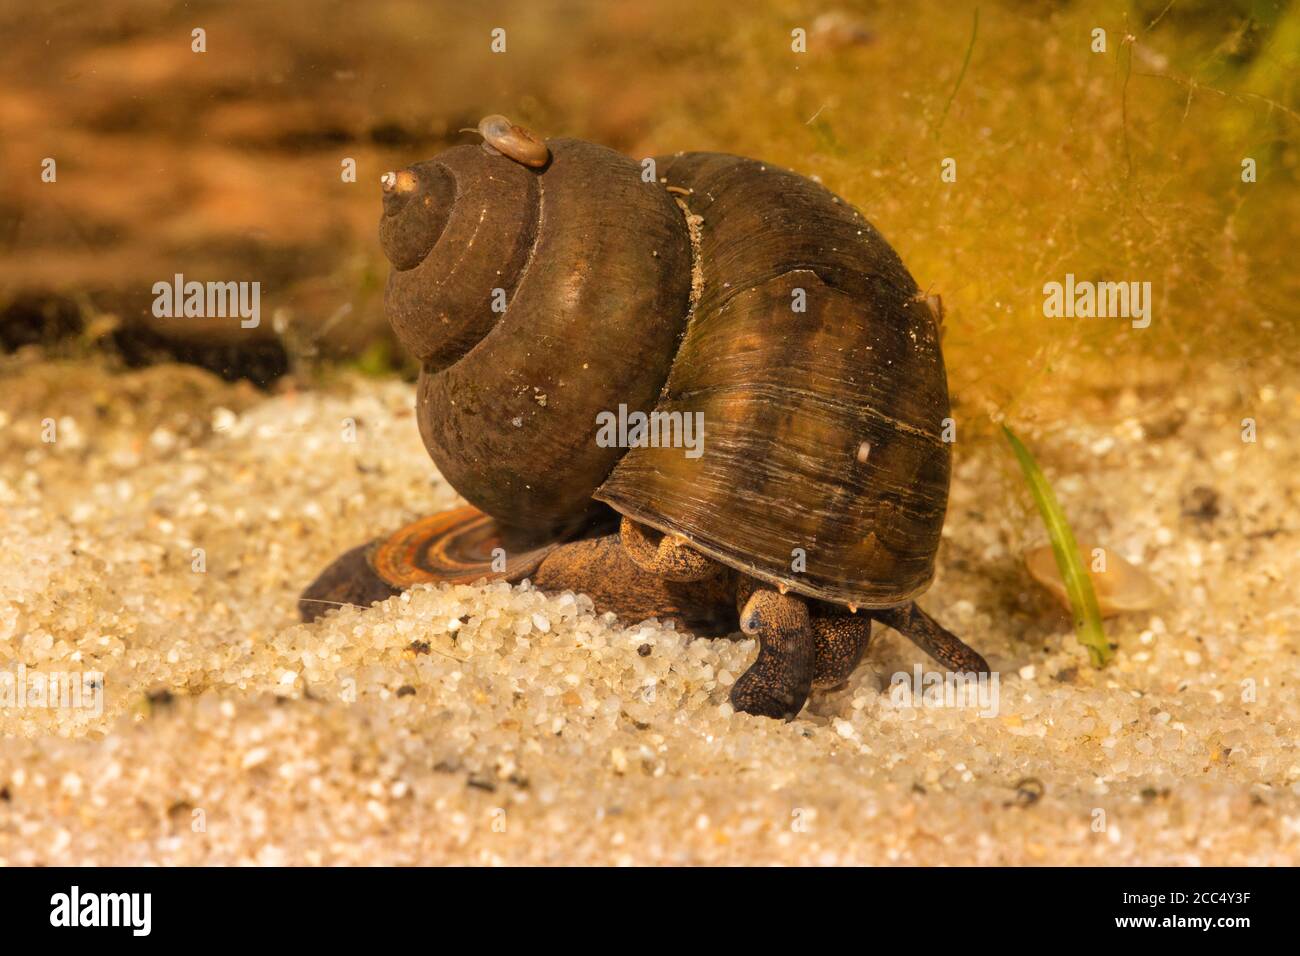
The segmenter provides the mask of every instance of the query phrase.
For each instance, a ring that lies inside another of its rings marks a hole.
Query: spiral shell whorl
[[[448,481],[475,506],[510,526],[542,530],[569,529],[597,508],[591,498],[625,450],[596,445],[597,415],[625,403],[631,408],[652,409],[667,377],[688,310],[691,272],[690,246],[682,214],[664,191],[642,182],[635,162],[605,147],[571,140],[550,141],[550,162],[541,174],[474,147],[458,147],[413,168],[430,196],[444,172],[454,186],[454,199],[440,235],[418,265],[391,273],[386,304],[396,335],[423,362],[416,411],[426,448]],[[405,237],[384,239],[399,256],[420,243]],[[494,289],[501,289],[508,304],[504,313],[491,311]]]
[[[384,179],[384,213],[380,226],[380,242],[386,256],[395,269],[401,271],[413,268],[422,262],[441,236],[446,227],[454,197],[455,185],[449,173],[436,163],[421,163],[418,167],[387,174]]]
[[[407,192],[386,191],[380,228],[381,244],[393,267],[386,291],[386,311],[397,338],[425,367],[439,369],[461,358],[489,332],[502,316],[492,308],[495,300],[511,298],[531,252],[538,214],[539,190],[536,174],[501,156],[490,156],[474,146],[462,146],[446,151],[433,160],[409,167],[418,185]]]

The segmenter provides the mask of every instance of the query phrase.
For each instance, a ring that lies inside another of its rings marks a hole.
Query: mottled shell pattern
[[[735,569],[809,596],[858,607],[885,607],[908,601],[929,586],[946,507],[951,453],[942,436],[949,403],[935,311],[883,237],[851,206],[807,178],[754,160],[714,153],[686,153],[655,159],[656,178],[643,180],[642,164],[602,146],[570,139],[540,140],[500,116],[481,124],[485,145],[460,146],[386,177],[380,242],[393,267],[385,300],[395,334],[421,363],[417,416],[426,448],[446,478],[466,499],[507,526],[561,538],[607,507],[674,536]],[[703,451],[695,458],[674,447],[604,447],[597,442],[598,416],[620,407],[644,411],[703,413]]]

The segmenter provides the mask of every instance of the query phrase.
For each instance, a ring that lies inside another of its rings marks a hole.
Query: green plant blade
[[[1027,448],[1009,428],[1003,425],[1003,430],[1021,466],[1050,537],[1051,545],[1071,603],[1078,640],[1088,649],[1094,667],[1103,667],[1113,654],[1104,632],[1099,608],[1091,579],[1082,559],[1072,530],[1060,507],[1050,483]]]

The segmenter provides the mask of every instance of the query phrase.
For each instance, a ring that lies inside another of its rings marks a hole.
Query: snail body
[[[845,680],[867,645],[872,617],[897,628],[957,670],[987,670],[984,660],[909,603],[929,585],[946,507],[951,455],[941,436],[949,409],[936,312],[883,237],[851,206],[807,178],[754,160],[710,152],[656,158],[657,180],[644,181],[641,164],[604,147],[567,138],[542,142],[493,116],[482,127],[504,133],[490,146],[459,146],[386,178],[380,242],[392,265],[385,303],[396,337],[421,363],[416,405],[421,437],[441,473],[474,507],[420,530],[390,536],[357,553],[321,594],[370,596],[425,581],[531,577],[538,586],[586,590],[625,620],[669,616],[703,632],[739,628],[761,640],[759,658],[732,692],[738,708],[777,717],[797,713],[812,684]],[[619,448],[596,440],[600,416],[621,408],[698,419],[705,427],[700,454],[647,442]],[[510,537],[517,563],[505,572],[490,567],[487,546]]]

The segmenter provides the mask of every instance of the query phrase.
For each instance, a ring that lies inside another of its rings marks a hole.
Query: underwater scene
[[[1300,3],[1293,0],[1043,0],[532,2],[0,2],[0,863],[12,866],[753,866],[1243,866],[1295,864],[1300,847]]]

